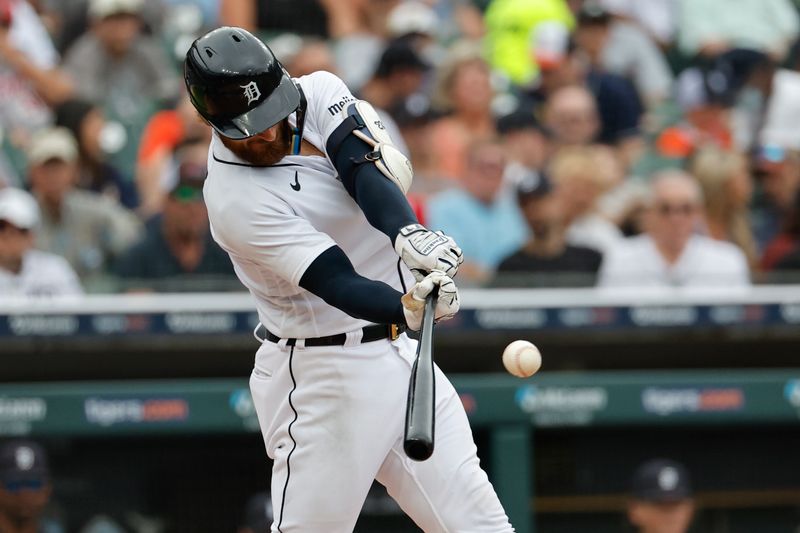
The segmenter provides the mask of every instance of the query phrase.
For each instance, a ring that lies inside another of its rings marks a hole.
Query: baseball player
[[[208,176],[204,189],[213,237],[230,255],[238,277],[254,296],[261,324],[255,333],[262,342],[249,383],[268,455],[274,460],[271,491],[274,511],[273,532],[351,532],[371,484],[376,478],[420,527],[427,532],[507,532],[513,530],[485,473],[481,470],[465,412],[455,391],[441,371],[436,369],[436,451],[426,462],[413,462],[405,456],[402,446],[407,387],[416,345],[402,330],[420,328],[424,298],[437,286],[440,294],[435,314],[440,321],[452,317],[460,306],[453,278],[463,257],[453,239],[420,226],[404,196],[412,181],[411,165],[392,143],[371,105],[354,97],[338,77],[323,71],[292,80],[266,45],[241,28],[222,27],[195,41],[186,56],[185,79],[192,103],[214,130],[208,158]]]

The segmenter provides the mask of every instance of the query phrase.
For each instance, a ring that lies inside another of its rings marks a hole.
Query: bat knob
[[[427,442],[422,440],[406,439],[404,442],[404,450],[407,456],[413,460],[418,461],[423,461],[431,457],[434,447],[432,442]]]

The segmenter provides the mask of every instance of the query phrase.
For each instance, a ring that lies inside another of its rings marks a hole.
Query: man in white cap
[[[66,128],[52,128],[38,133],[32,140],[27,154],[28,164],[28,182],[41,210],[41,222],[36,241],[37,247],[64,257],[84,281],[91,275],[102,275],[111,261],[139,238],[141,227],[135,215],[114,200],[101,194],[76,188],[78,172],[78,149],[76,140]]]
[[[80,295],[83,291],[76,275],[65,259],[56,255],[33,249],[34,241],[34,231],[39,221],[39,211],[35,199],[27,192],[14,188],[0,189],[0,296],[36,297]]]

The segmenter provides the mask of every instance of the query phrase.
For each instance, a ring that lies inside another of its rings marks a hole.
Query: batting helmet
[[[223,27],[214,30],[194,41],[185,58],[184,77],[191,101],[197,110],[219,134],[232,139],[243,139],[259,133],[273,126],[297,110],[301,105],[300,91],[270,49],[256,37],[244,29],[233,27]]]

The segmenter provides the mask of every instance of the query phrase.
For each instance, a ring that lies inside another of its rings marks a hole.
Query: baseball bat
[[[435,384],[433,360],[433,340],[434,318],[438,295],[438,286],[431,293],[426,299],[416,357],[411,371],[407,401],[404,440],[404,451],[409,458],[418,461],[424,461],[432,455],[434,448],[435,403]]]

